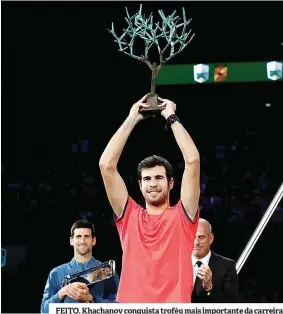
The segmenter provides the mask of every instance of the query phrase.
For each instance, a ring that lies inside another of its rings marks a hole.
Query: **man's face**
[[[214,237],[212,233],[211,235],[210,232],[209,225],[206,223],[199,223],[194,242],[194,245],[193,254],[196,258],[200,259],[206,256],[210,250],[210,246],[213,241]]]
[[[70,242],[72,246],[73,246],[76,253],[83,256],[91,252],[92,252],[92,246],[96,244],[96,240],[95,236],[93,239],[91,229],[87,228],[79,228],[74,230],[74,236],[70,238]]]
[[[162,205],[166,202],[168,198],[169,192],[173,187],[173,180],[172,178],[168,187],[168,183],[165,168],[162,166],[157,166],[147,169],[143,169],[141,173],[141,179],[139,182],[141,191],[147,203],[156,206]]]

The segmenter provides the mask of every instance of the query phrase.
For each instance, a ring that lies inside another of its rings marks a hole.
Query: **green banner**
[[[277,61],[255,62],[230,63],[204,64],[192,64],[170,65],[165,65],[161,70],[157,77],[156,82],[157,85],[176,85],[189,84],[224,83],[251,82],[282,81],[282,68],[283,60]]]

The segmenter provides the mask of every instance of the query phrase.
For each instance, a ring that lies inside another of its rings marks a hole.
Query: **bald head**
[[[211,225],[207,220],[200,218],[199,220],[198,227],[195,238],[194,243],[193,255],[198,259],[202,259],[204,257],[208,254],[210,250],[210,246],[213,241],[214,237],[212,233],[212,229]]]
[[[199,218],[199,222],[198,226],[202,225],[201,226],[203,229],[204,227],[204,229],[208,234],[209,236],[212,232],[212,227],[210,223],[206,220],[202,218]]]

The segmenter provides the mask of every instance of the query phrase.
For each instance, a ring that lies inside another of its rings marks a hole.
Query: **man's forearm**
[[[106,147],[100,159],[100,167],[115,168],[117,167],[118,161],[128,138],[133,129],[137,123],[138,122],[136,118],[129,116],[127,118],[117,131],[113,136]]]
[[[189,134],[180,122],[177,121],[173,123],[171,127],[177,143],[183,155],[184,160],[185,164],[189,164],[199,160],[199,153],[192,139]]]

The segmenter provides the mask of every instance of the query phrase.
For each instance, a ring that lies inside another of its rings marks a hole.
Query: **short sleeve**
[[[179,201],[176,205],[177,209],[178,209],[182,225],[186,233],[187,237],[188,237],[193,241],[195,237],[195,236],[198,226],[200,211],[199,207],[198,206],[197,211],[193,220],[190,218],[184,206],[181,201],[180,199]]]
[[[122,240],[125,238],[129,223],[129,221],[133,220],[138,214],[138,211],[140,207],[129,195],[125,206],[125,207],[121,216],[119,218],[116,214],[115,216],[115,220],[118,232],[121,239]]]

